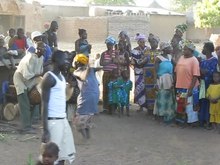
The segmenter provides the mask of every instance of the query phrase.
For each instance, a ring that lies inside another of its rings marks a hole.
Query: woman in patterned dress
[[[103,83],[103,112],[107,112],[111,113],[110,108],[108,102],[108,84],[110,81],[110,80],[112,73],[113,70],[118,68],[118,55],[117,51],[114,50],[114,45],[116,44],[116,40],[113,37],[109,36],[105,41],[107,48],[108,49],[101,54],[100,65],[103,66],[103,70],[104,72],[102,77]]]
[[[217,69],[218,59],[213,56],[212,53],[213,51],[214,53],[214,46],[212,42],[206,42],[203,47],[202,53],[205,55],[206,55],[206,59],[201,61],[200,66],[201,77],[200,84],[200,89],[202,84],[204,84],[205,89],[204,87],[205,93],[204,91],[203,97],[200,93],[200,101],[199,100],[200,106],[199,117],[200,125],[203,126],[206,124],[206,126],[209,130],[209,108],[210,104],[208,99],[206,98],[205,94],[210,84],[213,83],[213,73],[217,71]],[[199,92],[201,93],[203,92]]]
[[[138,47],[137,47],[132,50],[131,57],[132,55],[130,64],[133,66],[135,76],[135,80],[134,99],[134,103],[137,103],[139,106],[139,110],[137,111],[143,111],[143,107],[147,106],[146,105],[145,87],[144,80],[144,68],[148,60],[145,55],[145,52],[150,48],[145,45],[146,39],[145,35],[137,33],[136,38],[135,38],[138,44]]]
[[[150,114],[152,114],[154,109],[155,100],[156,96],[156,91],[155,87],[157,78],[155,71],[155,60],[158,55],[160,55],[160,51],[156,48],[158,48],[159,41],[159,37],[156,36],[152,34],[149,34],[148,41],[150,43],[150,47],[152,47],[146,52],[147,60],[148,58],[148,62],[145,66],[144,71],[145,84],[146,98],[146,102],[149,115]],[[153,113],[156,114],[156,112]]]
[[[157,75],[157,85],[158,91],[156,96],[155,105],[154,109],[155,109],[156,114],[160,117],[162,117],[164,122],[171,122],[175,115],[175,99],[174,95],[173,78],[173,64],[172,57],[170,54],[172,50],[172,46],[168,43],[162,42],[160,44],[161,55],[157,56],[155,62],[155,67]]]

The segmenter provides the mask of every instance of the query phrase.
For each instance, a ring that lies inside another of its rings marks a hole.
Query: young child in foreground
[[[212,125],[213,129],[218,131],[219,134],[220,132],[220,73],[218,72],[214,72],[213,75],[213,79],[214,83],[209,86],[207,90],[207,95],[206,93],[208,100],[209,98],[210,104],[209,112],[210,114],[210,122]]]
[[[38,165],[54,165],[55,162],[58,158],[59,151],[59,147],[57,146],[58,145],[52,142],[47,142],[49,143],[46,143],[43,149],[42,157],[42,161],[39,161],[35,164]]]

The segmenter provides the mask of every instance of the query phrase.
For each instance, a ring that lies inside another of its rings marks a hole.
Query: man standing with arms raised
[[[42,99],[43,121],[43,129],[42,142],[45,143],[49,141],[56,143],[59,147],[60,151],[58,160],[60,165],[64,165],[66,159],[71,163],[75,160],[75,148],[73,136],[72,131],[68,122],[66,118],[66,82],[64,77],[61,72],[65,69],[65,67],[67,56],[63,51],[57,50],[52,55],[52,63],[53,67],[52,71],[48,71],[44,76],[42,82]]]

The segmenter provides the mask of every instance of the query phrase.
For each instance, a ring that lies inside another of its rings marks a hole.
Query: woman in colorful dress
[[[123,45],[124,50],[126,50],[129,54],[130,56],[131,50],[131,46],[130,39],[126,31],[121,31],[118,36],[119,41],[118,42],[118,43]]]
[[[198,78],[200,75],[199,61],[193,56],[193,53],[195,48],[194,44],[190,41],[185,41],[181,44],[183,44],[183,56],[181,56],[175,68],[176,80],[176,86],[177,106],[177,114],[176,121],[180,123],[185,123],[186,120],[185,115],[186,114],[187,119],[187,123],[191,124],[197,122],[198,120],[198,116],[197,107],[199,100],[199,96],[198,87],[199,83]],[[184,102],[184,103],[180,102],[183,98]]]
[[[137,111],[143,111],[143,108],[146,107],[146,98],[145,93],[144,74],[144,68],[146,64],[148,59],[147,58],[145,55],[145,52],[150,48],[145,45],[146,39],[145,35],[137,33],[135,40],[137,41],[138,45],[138,47],[134,48],[131,53],[131,60],[130,64],[133,66],[135,78],[135,82],[134,97],[134,103],[135,103],[139,105],[139,110]]]
[[[204,126],[205,123],[208,130],[209,126],[209,101],[206,97],[205,95],[206,91],[211,83],[213,83],[213,73],[217,71],[217,69],[218,59],[212,56],[212,54],[214,51],[214,44],[211,42],[206,42],[203,47],[202,53],[205,55],[206,55],[206,59],[201,61],[200,66],[201,77],[200,86],[200,91],[201,89],[200,96],[200,106],[199,117],[200,125],[203,126]],[[203,93],[202,91],[203,89]]]
[[[119,75],[121,75],[121,73],[125,70],[126,72],[127,70],[130,76],[130,69],[129,65],[130,65],[129,57],[129,53],[125,48],[123,44],[124,43],[119,42],[121,43],[118,43],[118,60],[119,58],[118,65]]]
[[[171,40],[171,44],[173,48],[173,53],[172,51],[173,57],[173,59],[175,63],[176,64],[182,54],[182,48],[180,44],[180,42],[184,39],[182,38],[184,33],[184,31],[185,33],[187,29],[187,25],[185,24],[179,24],[181,25],[177,25],[175,28],[175,34],[174,34],[172,39]]]
[[[152,114],[154,109],[155,100],[156,96],[156,91],[155,87],[157,78],[155,71],[155,60],[158,55],[160,55],[160,51],[156,48],[158,48],[159,41],[159,37],[156,36],[152,34],[149,34],[148,41],[150,43],[150,47],[152,47],[144,54],[146,54],[148,61],[149,62],[145,65],[144,72],[145,84],[146,98],[146,102],[149,115],[150,114]],[[156,112],[153,113],[156,114]]]
[[[158,90],[155,102],[155,106],[154,108],[158,116],[163,118],[163,121],[167,123],[171,122],[175,115],[175,101],[173,83],[173,64],[172,57],[170,54],[172,50],[172,46],[168,43],[162,42],[160,44],[161,55],[157,56],[155,60],[155,67],[157,75],[157,86]]]
[[[74,59],[73,64],[72,64],[76,69],[73,73],[77,78],[78,85],[80,90],[79,96],[77,98],[77,107],[76,114],[74,120],[74,122],[78,131],[82,134],[83,138],[89,139],[90,137],[90,131],[91,121],[94,115],[98,113],[99,90],[98,84],[98,80],[96,79],[95,72],[101,68],[94,68],[89,66],[89,59],[86,55],[82,54],[77,54]]]
[[[110,114],[110,108],[108,102],[108,84],[110,81],[110,80],[112,73],[113,70],[118,68],[118,56],[117,51],[114,50],[114,45],[116,44],[116,40],[113,37],[109,36],[105,41],[107,48],[108,49],[101,54],[100,65],[103,66],[103,70],[104,72],[102,77],[103,85],[103,112],[109,112]]]

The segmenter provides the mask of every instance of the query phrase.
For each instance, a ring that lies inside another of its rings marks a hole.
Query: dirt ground
[[[91,139],[87,141],[83,141],[80,134],[74,130],[74,135],[77,153],[74,165],[163,165],[161,164],[170,165],[219,165],[220,159],[219,155],[220,151],[219,134],[215,132],[206,130],[203,128],[193,128],[191,127],[181,128],[177,126],[166,125],[153,120],[151,116],[146,115],[146,112],[142,112],[138,113],[135,111],[137,107],[134,105],[131,106],[131,117],[123,116],[120,118],[116,115],[99,114],[93,118],[94,125],[91,131]],[[2,165],[9,165],[13,164],[20,165],[31,165],[30,158],[34,163],[39,154],[41,132],[40,125],[34,125],[39,128],[36,135],[22,135],[15,133],[6,134],[2,133],[0,135],[0,160]]]
[[[152,119],[152,116],[147,116],[146,112],[136,113],[137,106],[133,105],[131,107],[131,117],[124,116],[120,118],[116,115],[98,114],[94,119],[94,126],[92,129],[91,139],[85,142],[78,133],[79,132],[74,131],[74,135],[77,153],[74,165],[220,165],[220,159],[219,155],[220,151],[220,142],[219,144],[220,135],[215,132],[206,130],[202,128],[193,128],[191,127],[181,128],[177,126],[168,126],[160,123]],[[12,123],[18,123],[18,119],[9,124],[5,124],[0,119],[0,165],[33,165],[39,154],[41,133],[40,124],[34,126],[38,128],[36,135],[21,135],[15,132],[9,133],[2,132],[2,130],[13,130],[17,126]],[[101,53],[105,48],[104,42],[93,46],[94,50],[92,54]],[[64,50],[73,50],[73,44],[69,45],[65,44],[62,45]]]

